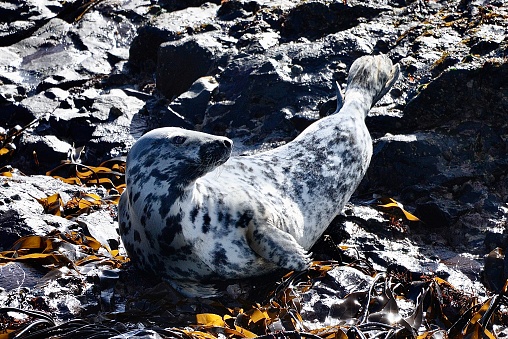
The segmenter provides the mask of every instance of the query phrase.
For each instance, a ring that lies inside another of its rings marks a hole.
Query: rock
[[[193,82],[199,78],[209,74],[217,66],[220,56],[221,45],[209,37],[211,36],[201,34],[197,36],[187,38],[172,42],[162,43],[159,49],[158,54],[156,85],[160,92],[168,98],[172,98],[181,94],[187,90]]]
[[[217,16],[220,20],[224,20],[228,21],[233,20],[239,18],[244,18],[253,14],[261,9],[260,3],[255,1],[245,1],[233,0],[231,1],[226,1],[221,3],[221,5],[217,11]]]
[[[356,314],[360,309],[361,305],[350,304],[344,299],[348,295],[354,296],[358,292],[365,292],[372,282],[372,278],[356,269],[345,266],[343,267],[338,267],[327,272],[326,276],[315,283],[311,289],[302,295],[302,308],[301,315],[306,322],[314,328],[321,328],[326,323],[332,326],[346,323],[356,316]]]
[[[465,121],[481,120],[484,125],[499,126],[499,121],[503,120],[503,113],[508,105],[508,62],[493,62],[487,62],[480,66],[468,64],[457,65],[446,71],[428,85],[412,100],[406,106],[401,123],[405,130],[421,129],[421,130],[447,126],[454,126]]]
[[[26,90],[21,86],[13,84],[4,84],[0,86],[0,105],[7,105],[19,102],[26,98]]]
[[[218,6],[212,3],[208,2],[199,7],[190,7],[169,13],[165,12],[156,16],[152,23],[142,27],[138,30],[138,34],[133,40],[129,50],[129,62],[138,69],[153,69],[153,65],[157,65],[157,52],[161,43],[177,40],[186,36],[188,32],[205,31],[209,29],[214,29],[212,24]]]
[[[205,112],[209,104],[212,94],[218,87],[218,81],[213,77],[208,76],[206,77],[202,77],[198,79],[190,86],[189,90],[179,96],[170,103],[169,108],[175,112],[183,116],[195,126],[203,123]]]
[[[313,40],[324,36],[328,34],[333,33],[351,28],[359,24],[359,18],[371,19],[381,12],[381,9],[372,8],[367,6],[359,5],[349,6],[345,4],[336,2],[329,4],[325,4],[318,1],[310,1],[299,5],[292,9],[283,19],[281,32],[284,37],[295,40],[301,37],[305,37]]]
[[[42,174],[49,170],[54,168],[59,165],[61,161],[66,160],[68,152],[72,147],[70,144],[60,140],[55,136],[52,135],[42,136],[26,134],[20,138],[18,148],[18,156],[12,163],[13,166],[19,168],[23,168],[23,172],[30,174]]]
[[[495,293],[502,293],[505,284],[508,277],[508,260],[504,250],[501,248],[494,248],[484,259],[485,263],[485,267],[482,273],[482,279],[484,283],[488,289]]]
[[[45,235],[55,229],[63,230],[76,228],[77,224],[66,219],[44,213],[44,208],[37,200],[58,192],[66,200],[70,200],[70,194],[74,194],[81,189],[77,186],[67,185],[60,181],[46,176],[20,176],[12,178],[0,176],[0,250],[7,250],[17,240],[21,237],[33,234],[40,235]]]

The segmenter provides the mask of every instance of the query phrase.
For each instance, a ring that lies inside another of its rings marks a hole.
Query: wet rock
[[[335,268],[327,273],[325,277],[316,282],[308,292],[302,294],[302,308],[301,315],[306,322],[314,328],[321,328],[325,322],[330,326],[341,324],[345,324],[353,318],[362,306],[350,300],[343,300],[348,295],[354,296],[358,292],[364,292],[368,288],[372,281],[371,277],[354,268],[343,266]],[[364,300],[360,296],[359,300]]]
[[[160,92],[168,98],[172,98],[181,94],[187,90],[193,82],[199,78],[209,74],[216,67],[220,57],[221,44],[215,41],[209,36],[204,34],[183,39],[173,42],[169,42],[161,44],[158,53],[157,73],[156,84]]]
[[[42,136],[25,134],[20,138],[18,146],[18,156],[12,163],[13,167],[21,168],[28,174],[42,174],[51,169],[59,165],[61,161],[66,160],[68,152],[72,147],[71,144],[62,141],[55,136],[51,135]]]
[[[488,289],[496,293],[502,293],[503,288],[508,278],[508,260],[504,250],[501,248],[494,248],[484,259],[485,263],[485,267],[482,273],[482,278],[484,283]]]
[[[70,195],[78,191],[78,187],[65,184],[59,180],[44,176],[37,176],[29,177],[21,176],[13,178],[0,177],[0,249],[7,250],[17,240],[23,236],[34,234],[39,235],[45,235],[55,229],[62,229],[75,228],[76,224],[66,219],[44,213],[44,208],[37,200],[58,192],[62,195],[64,199],[68,200]]]
[[[202,77],[197,80],[190,86],[189,90],[179,96],[174,100],[173,100],[169,106],[170,109],[184,117],[194,125],[199,125],[203,123],[206,109],[208,106],[213,92],[218,88],[218,81],[213,77],[207,76],[209,77]]]
[[[153,69],[157,62],[157,52],[161,43],[177,40],[186,36],[189,32],[204,31],[213,29],[213,22],[218,6],[208,2],[199,7],[190,7],[169,13],[165,12],[155,17],[152,23],[140,28],[129,49],[129,62],[139,69]]]
[[[24,263],[20,262],[18,263],[9,263],[2,266],[2,270],[0,270],[0,285],[4,291],[8,292],[22,288],[33,288],[40,283],[41,279],[47,272],[47,270],[43,268],[36,268]]]
[[[429,84],[411,101],[406,106],[401,122],[406,130],[420,129],[420,130],[446,126],[455,126],[465,121],[481,120],[483,125],[499,126],[498,122],[503,119],[503,114],[508,106],[508,94],[506,88],[508,88],[508,62],[487,62],[480,66],[462,64],[461,67],[451,68]]]
[[[325,4],[317,1],[310,1],[297,6],[286,15],[282,23],[282,33],[284,37],[294,40],[300,37],[305,37],[311,39],[316,39],[328,34],[351,28],[359,24],[359,18],[371,19],[377,15],[382,10],[360,5],[349,6],[337,2],[329,4]]]

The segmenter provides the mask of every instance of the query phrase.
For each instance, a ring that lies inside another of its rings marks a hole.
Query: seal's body
[[[265,274],[280,267],[293,270],[304,270],[311,264],[307,252],[322,234],[336,215],[340,213],[365,174],[372,154],[372,141],[364,121],[369,110],[389,89],[398,77],[399,69],[385,56],[361,57],[352,65],[342,109],[314,123],[290,143],[269,151],[250,156],[230,157],[232,142],[227,138],[176,128],[162,128],[149,132],[137,141],[128,155],[126,173],[127,187],[119,203],[120,233],[132,261],[141,268],[168,279],[200,281],[217,278],[241,278]]]

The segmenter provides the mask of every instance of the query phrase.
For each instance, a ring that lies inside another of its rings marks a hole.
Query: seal
[[[172,127],[155,129],[142,136],[133,146],[128,155],[126,167],[126,188],[119,201],[119,230],[126,249],[135,266],[172,281],[205,281],[244,278],[266,274],[280,268],[299,271],[307,269],[310,264],[309,250],[348,201],[366,172],[372,155],[372,140],[365,124],[365,118],[371,108],[391,87],[399,76],[399,67],[384,55],[360,57],[351,65],[344,99],[338,90],[338,107],[334,113],[315,122],[292,141],[278,148],[249,156],[231,156],[233,142],[227,138]]]

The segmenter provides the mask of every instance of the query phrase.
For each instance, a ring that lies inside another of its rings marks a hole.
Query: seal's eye
[[[175,136],[174,138],[173,136],[172,142],[175,144],[183,144],[185,142],[186,138],[182,136]]]

